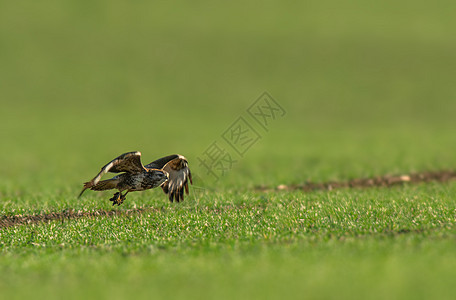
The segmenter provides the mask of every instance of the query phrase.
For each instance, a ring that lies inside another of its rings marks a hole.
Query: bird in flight
[[[118,190],[110,200],[115,205],[121,205],[129,192],[136,191],[142,191],[160,186],[169,197],[169,201],[173,202],[173,198],[177,202],[184,200],[184,188],[187,195],[189,193],[188,182],[192,183],[192,177],[187,160],[184,156],[175,154],[158,159],[144,166],[141,164],[141,153],[137,151],[122,154],[105,165],[97,175],[92,180],[85,183],[83,188],[78,197],[82,195],[87,188],[96,191],[100,191],[114,189]],[[115,173],[122,173],[110,179],[100,181],[101,177],[108,172]],[[123,190],[127,192],[122,194]]]

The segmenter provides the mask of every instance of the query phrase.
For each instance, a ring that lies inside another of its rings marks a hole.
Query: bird
[[[79,199],[87,189],[99,191],[114,189],[118,190],[110,200],[115,205],[121,205],[129,192],[146,190],[160,186],[171,202],[174,200],[177,202],[184,200],[184,188],[187,195],[189,194],[188,181],[193,185],[192,178],[187,159],[183,156],[178,154],[169,155],[158,159],[144,166],[141,161],[141,152],[137,151],[122,154],[102,167],[100,172],[91,180],[84,183],[83,188],[78,197]],[[122,173],[109,179],[100,181],[101,177],[108,172],[115,173]]]

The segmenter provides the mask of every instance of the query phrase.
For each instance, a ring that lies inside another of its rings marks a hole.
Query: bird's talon
[[[126,199],[125,195],[123,195],[119,192],[115,193],[113,197],[109,200],[113,202],[113,206],[117,204],[119,206],[124,202],[122,201]]]

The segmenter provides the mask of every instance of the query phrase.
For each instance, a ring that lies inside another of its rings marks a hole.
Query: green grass
[[[435,183],[363,190],[351,189],[305,193],[297,191],[270,193],[254,192],[254,185],[274,186],[312,181],[347,180],[360,177],[456,168],[456,156],[454,71],[456,56],[454,5],[439,0],[430,6],[410,1],[287,2],[173,3],[49,0],[0,3],[0,217],[77,210],[146,208],[145,212],[112,217],[85,218],[0,228],[0,298],[210,298],[249,298],[450,299],[455,293],[455,183]],[[110,193],[87,192],[79,201],[76,197],[84,181],[92,178],[103,164],[125,151],[141,150],[144,164],[174,152],[186,155],[195,178],[194,187],[184,203],[170,205],[160,190],[129,194],[123,206],[112,208],[109,203]],[[220,136],[241,115],[261,134],[261,139],[241,157],[229,150],[238,163],[218,181],[214,183],[197,160],[214,140],[230,149]],[[263,130],[245,111],[266,90],[287,112]]]
[[[49,293],[57,297],[109,297],[122,298],[130,295],[180,298],[285,297],[298,298],[305,294],[310,297],[371,298],[451,298],[455,291],[452,282],[456,261],[452,253],[456,250],[454,242],[455,204],[452,198],[456,185],[427,184],[418,186],[394,188],[389,190],[344,190],[309,194],[295,193],[240,194],[234,193],[204,195],[196,202],[187,201],[178,206],[158,202],[148,203],[149,211],[124,217],[101,217],[10,228],[1,230],[1,289],[13,290],[18,298],[32,294],[45,296]]]

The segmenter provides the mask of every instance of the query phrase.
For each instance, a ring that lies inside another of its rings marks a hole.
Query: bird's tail
[[[117,188],[117,185],[119,181],[118,179],[111,178],[113,179],[111,179],[100,181],[96,184],[93,183],[93,181],[88,182],[84,183],[84,186],[78,197],[79,199],[86,189],[89,189],[97,191],[107,190]]]
[[[92,181],[88,182],[85,182],[82,190],[78,196],[79,199],[87,188],[88,189],[94,187],[94,185]]]
[[[114,179],[111,179],[100,181],[95,185],[91,187],[91,190],[99,191],[112,189],[117,188],[117,185],[119,181],[120,180],[112,178]]]

